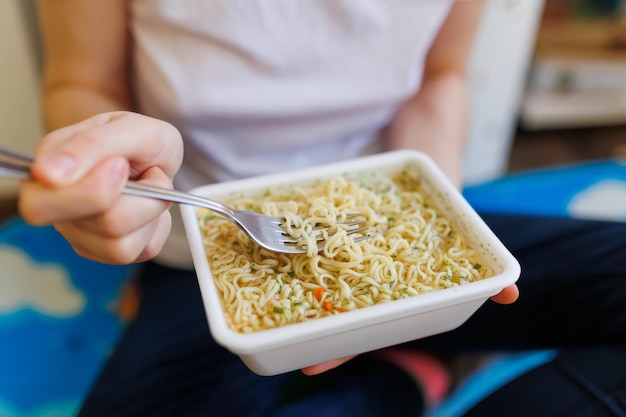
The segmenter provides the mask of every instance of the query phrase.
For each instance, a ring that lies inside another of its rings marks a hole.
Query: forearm
[[[388,141],[390,149],[414,149],[419,150],[431,156],[454,184],[460,187],[462,183],[462,158],[469,117],[467,88],[464,75],[460,73],[426,76],[419,93],[402,107],[390,125]]]
[[[113,111],[131,109],[131,96],[128,77],[129,72],[130,40],[127,17],[127,0],[86,1],[80,0],[65,0],[61,1],[39,0],[37,6],[44,60],[42,82],[42,112],[46,130],[54,130],[83,120],[96,114]]]

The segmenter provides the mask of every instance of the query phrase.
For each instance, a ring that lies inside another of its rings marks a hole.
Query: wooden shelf
[[[626,20],[616,18],[588,19],[573,19],[547,13],[542,20],[537,35],[533,60],[520,110],[520,124],[527,129],[545,129],[579,127],[604,126],[626,123]]]

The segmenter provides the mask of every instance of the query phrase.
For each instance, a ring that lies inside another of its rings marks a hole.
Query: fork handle
[[[232,218],[234,214],[234,210],[216,201],[203,197],[175,190],[134,181],[128,180],[123,190],[124,194],[150,198],[166,201],[203,207]],[[33,161],[33,159],[27,156],[0,148],[0,177],[21,180],[27,180],[31,178],[30,173]]]
[[[32,163],[32,158],[0,148],[0,176],[12,179],[25,180],[30,177],[30,170]]]
[[[126,184],[123,191],[124,194],[151,198],[166,201],[202,207],[206,208],[224,215],[234,220],[235,210],[228,207],[216,201],[207,198],[173,189],[166,188],[129,180]]]

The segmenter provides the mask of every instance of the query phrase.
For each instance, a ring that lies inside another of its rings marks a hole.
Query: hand
[[[359,355],[354,355],[346,357],[337,359],[321,363],[322,364],[313,365],[302,369],[301,371],[306,375],[310,376],[320,374],[335,368],[347,362],[352,359]]]
[[[33,181],[23,182],[20,188],[19,211],[26,221],[34,225],[52,224],[70,243],[78,254],[86,258],[105,263],[125,264],[147,260],[157,255],[169,233],[171,222],[167,203],[140,197],[122,196],[121,191],[128,178],[164,187],[171,187],[171,180],[182,162],[182,142],[179,132],[166,122],[128,112],[113,112],[98,115],[79,123],[54,131],[45,137],[35,153],[35,160],[32,170]]]
[[[514,302],[518,299],[519,295],[519,290],[517,285],[513,284],[513,285],[506,287],[501,291],[497,294],[491,297],[491,300],[497,303],[502,304],[510,304]]]

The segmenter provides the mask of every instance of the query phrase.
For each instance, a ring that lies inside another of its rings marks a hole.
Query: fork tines
[[[353,219],[359,217],[364,217],[364,213],[350,213],[343,216],[338,216],[337,220],[343,219],[345,220],[335,224],[349,227],[344,229],[348,235],[365,232],[369,229],[369,226],[355,227],[363,224],[367,222],[366,218],[346,221],[349,219]],[[293,240],[289,240],[290,236],[285,233],[285,244],[306,248],[306,246],[297,244],[303,240],[300,238]],[[333,235],[326,235],[320,234],[316,237],[318,245],[318,251],[323,250],[325,238],[332,236]],[[353,237],[354,242],[360,242],[372,236],[365,233],[365,235]],[[313,230],[322,230],[328,227],[320,223],[315,226]]]

